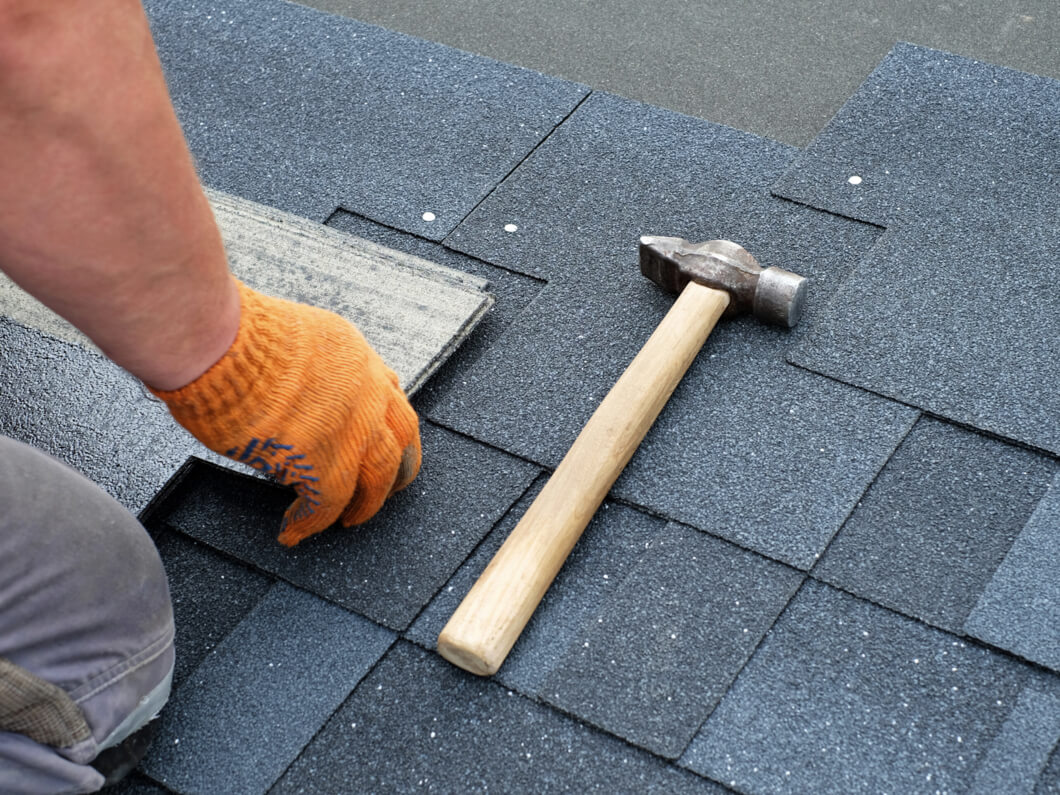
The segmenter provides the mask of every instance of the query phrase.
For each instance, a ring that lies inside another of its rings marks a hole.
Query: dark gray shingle
[[[425,791],[448,792],[616,792],[721,793],[721,788],[689,773],[667,766],[659,759],[516,694],[493,681],[473,677],[411,644],[398,644],[367,677],[273,789],[274,793],[396,792]]]
[[[1030,667],[813,581],[807,581],[683,757],[681,763],[744,791],[846,793],[962,791],[972,785],[994,742],[1009,743],[1002,729],[1013,714],[1028,683],[1038,681]],[[1049,746],[1057,737],[1024,738],[1025,748]],[[1060,715],[1044,722],[1026,721],[1048,733]]]
[[[212,654],[186,680],[160,719],[162,723],[144,768],[151,777],[181,793],[263,792],[278,778],[327,719],[392,644],[394,633],[305,592],[279,582]]]
[[[148,9],[173,99],[204,181],[211,186],[322,222],[340,205],[384,223],[440,240],[583,98],[585,87],[347,19],[333,17],[280,0],[147,0]],[[437,220],[423,220],[429,211]]]
[[[883,605],[957,633],[963,632],[964,622],[1042,496],[1058,466],[1046,457],[934,420],[922,419],[913,429],[855,509],[813,571],[813,575]]]

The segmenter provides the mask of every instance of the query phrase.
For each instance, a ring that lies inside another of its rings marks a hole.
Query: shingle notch
[[[173,703],[162,715],[160,731],[144,769],[155,780],[184,793],[243,792],[263,792],[270,787],[395,639],[393,633],[303,591],[280,582],[179,688]]]
[[[848,793],[964,791],[973,784],[994,742],[1011,742],[1002,730],[1015,711],[1026,686],[1040,687],[1043,680],[1031,667],[816,582],[807,581],[681,760],[687,766],[744,791]],[[1041,765],[1036,748],[1048,750],[1057,738],[1048,738],[1060,715],[1041,721],[1025,721],[1018,713],[1013,721],[1045,734],[1022,746],[1020,764]],[[1056,710],[1060,702],[1029,697],[1037,704]],[[1055,689],[1056,677],[1048,677],[1047,686]]]
[[[208,466],[181,486],[185,499],[173,502],[172,514],[163,518],[171,527],[262,569],[397,630],[403,630],[532,481],[537,471],[533,466],[426,423],[421,427],[425,455],[421,474],[410,488],[390,499],[382,512],[368,523],[354,528],[334,527],[289,550],[275,541],[283,514],[293,495],[287,490],[261,480]]]
[[[588,92],[586,87],[352,20],[328,15],[280,0],[208,0],[194,4],[169,0],[147,0],[146,5],[176,108],[206,184],[322,222],[339,205],[384,223],[439,240],[555,127]]]
[[[556,464],[589,416],[673,302],[638,272],[637,239],[644,233],[673,234],[696,240],[724,237],[742,244],[764,264],[780,265],[810,277],[810,303],[803,324],[809,327],[853,262],[873,245],[879,230],[772,198],[767,189],[789,163],[795,150],[745,133],[596,92],[447,239],[447,244],[502,266],[549,278],[549,285],[499,341],[467,371],[463,384],[431,412],[447,425],[549,466]],[[785,364],[788,348],[799,335],[740,321],[717,328],[613,492],[625,499],[799,567],[810,567],[915,419],[913,411]],[[509,222],[519,226],[515,234],[503,231]]]
[[[398,792],[425,790],[444,792],[657,792],[722,794],[722,788],[677,768],[510,691],[495,682],[474,677],[413,645],[399,642],[362,683],[275,787],[273,793]]]
[[[843,285],[828,310],[791,355],[791,362],[927,410],[931,413],[1056,453],[1060,452],[1060,392],[1041,386],[1060,382],[1060,316],[1050,303],[1060,272],[1055,253],[1060,246],[1055,220],[1060,214],[1060,194],[1052,167],[1060,156],[1060,81],[1030,75],[903,43],[896,47],[776,186],[777,194],[842,214],[890,225],[886,235]]]
[[[990,581],[965,624],[968,633],[1060,672],[1060,475],[1058,475]]]
[[[1045,457],[933,419],[921,419],[887,464],[813,570],[814,576],[880,604],[957,633],[963,632],[964,622],[1057,471],[1056,463]]]

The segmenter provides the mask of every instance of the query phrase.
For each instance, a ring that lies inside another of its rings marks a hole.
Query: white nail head
[[[436,219],[436,215],[431,212],[423,212],[422,219],[427,222],[432,222]]]
[[[862,177],[855,175],[851,175],[847,181],[852,185],[858,185],[862,183]]]
[[[513,233],[518,231],[518,226],[513,223],[509,223],[504,226],[504,230],[509,233]]]

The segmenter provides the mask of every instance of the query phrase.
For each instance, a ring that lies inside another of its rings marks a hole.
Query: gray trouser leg
[[[118,742],[149,719],[165,701],[173,666],[173,617],[168,588],[160,560],[151,539],[133,516],[95,485],[61,463],[19,442],[0,436],[0,659],[0,721],[0,793],[75,793],[96,791],[104,780],[89,764],[101,749]],[[60,702],[67,695],[76,708],[46,710],[17,710],[18,699],[28,692],[44,701],[50,689]]]

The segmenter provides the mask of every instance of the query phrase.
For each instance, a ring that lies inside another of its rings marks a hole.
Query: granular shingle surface
[[[398,644],[368,676],[276,786],[275,793],[404,792],[424,789],[441,792],[615,792],[722,793],[721,788],[662,763],[659,759],[591,729],[499,685],[465,673],[411,644]]]
[[[1060,160],[1060,82],[993,66],[920,47],[899,44],[776,186],[778,194],[846,215],[889,225],[888,234],[847,280],[820,321],[790,357],[794,363],[922,408],[935,414],[1056,453],[1060,451],[1060,392],[1041,386],[1060,382],[1060,313],[1051,300],[1058,274],[1055,219],[1060,213],[1060,184],[1055,166]]]
[[[561,661],[570,646],[581,643],[581,638],[597,621],[598,615],[605,611],[628,574],[665,533],[665,522],[639,511],[606,501],[588,526],[495,678],[503,684],[529,696],[539,696],[550,673]],[[405,636],[429,649],[435,649],[437,636],[459,603],[541,489],[543,479],[521,499],[427,607]]]
[[[174,677],[174,687],[178,687],[199,664],[239,623],[267,593],[272,583],[270,579],[238,562],[228,559],[182,535],[162,530],[152,533],[167,575],[173,605],[175,626],[179,627],[175,641],[176,653]]]
[[[965,630],[975,636],[1060,672],[1060,476],[1058,476],[994,574],[964,626]]]
[[[185,497],[164,520],[176,529],[284,579],[399,631],[405,628],[530,483],[537,471],[532,465],[425,423],[421,429],[423,445],[430,452],[413,487],[389,500],[386,509],[364,525],[348,529],[336,528],[307,540],[291,551],[276,541],[283,513],[292,498],[289,491],[257,479],[215,469],[183,485]]]
[[[677,758],[733,681],[765,633],[788,602],[803,578],[798,572],[690,528],[671,524],[655,537],[638,564],[599,609],[597,620],[588,622],[542,688],[543,698],[560,708],[665,757]]]
[[[760,138],[607,95],[594,94],[446,241],[476,256],[550,279],[549,285],[510,329],[466,374],[467,387],[456,389],[432,413],[447,425],[545,464],[554,465],[673,301],[638,273],[636,245],[640,234],[670,234],[700,240],[722,237],[742,243],[764,264],[779,264],[809,276],[812,299],[804,325],[812,328],[815,316],[849,268],[872,246],[878,230],[772,198],[767,188],[789,163],[794,150]],[[808,569],[911,425],[915,412],[785,364],[784,355],[802,331],[787,333],[744,320],[718,327],[615,488],[621,497],[792,564]],[[509,222],[519,227],[514,234],[502,229]]]
[[[994,742],[1009,742],[1002,728],[1018,706],[1024,687],[1037,680],[1028,666],[814,582],[807,582],[709,719],[681,762],[745,792],[793,792],[846,793],[963,791],[973,783]],[[1027,744],[1049,747],[1056,742],[1054,715]]]
[[[0,402],[0,433],[19,439],[62,460],[87,476],[134,513],[144,508],[189,455],[209,452],[182,428],[173,423],[161,402],[151,399],[138,381],[100,355],[0,317],[0,383],[11,385]]]
[[[319,727],[391,645],[395,635],[377,625],[280,582],[184,683],[173,706],[165,712],[153,752],[145,766],[146,772],[167,786],[186,793],[216,793],[220,782],[226,792],[260,792],[268,789],[312,738]]]
[[[322,222],[339,206],[382,222],[438,240],[445,236],[588,92],[585,87],[351,20],[332,17],[281,0],[150,0],[146,2],[174,102],[205,182],[211,186]]]
[[[965,621],[1056,473],[1056,463],[1048,458],[935,420],[921,419],[855,509],[813,571],[814,576],[869,599],[942,628],[961,634]]]

